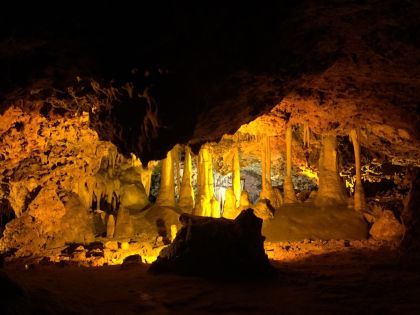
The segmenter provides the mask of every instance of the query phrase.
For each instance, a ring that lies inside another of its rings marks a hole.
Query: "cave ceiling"
[[[102,139],[111,141],[126,155],[132,152],[141,157],[143,162],[164,157],[167,151],[176,143],[189,143],[195,152],[203,142],[220,140],[225,133],[234,134],[242,125],[262,116],[238,132],[249,137],[265,133],[275,136],[284,134],[285,123],[306,124],[318,135],[329,132],[344,136],[353,128],[361,128],[361,146],[390,158],[396,163],[420,165],[420,3],[416,1],[347,1],[341,0],[303,1],[282,1],[264,6],[253,3],[237,5],[232,3],[219,6],[198,3],[190,5],[171,1],[164,4],[143,3],[141,8],[109,2],[98,5],[69,2],[62,5],[33,4],[24,11],[18,9],[19,4],[12,5],[7,16],[0,21],[0,109],[2,113],[12,105],[29,112],[37,112],[46,117],[79,115],[84,111],[90,112],[90,125]],[[285,141],[280,137],[277,146]]]

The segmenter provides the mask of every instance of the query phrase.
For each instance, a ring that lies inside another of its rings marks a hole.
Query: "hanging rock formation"
[[[293,185],[292,178],[292,152],[291,154],[292,148],[292,128],[291,124],[287,124],[286,135],[286,175],[284,179],[284,187],[283,185],[284,193],[284,203],[293,203],[297,201]]]
[[[178,205],[184,212],[191,213],[194,208],[194,191],[192,185],[192,170],[191,149],[186,145],[185,152],[185,156],[183,174]]]
[[[164,207],[175,207],[175,195],[174,176],[173,159],[173,155],[172,151],[168,151],[166,159],[162,160],[161,177],[161,183],[158,195],[156,201],[156,205]]]
[[[261,161],[262,176],[261,180],[262,184],[259,201],[267,200],[271,204],[271,208],[275,206],[280,206],[283,202],[281,194],[274,193],[271,181],[271,159],[270,136],[263,136],[262,141],[263,147],[261,151],[262,152]],[[257,207],[261,211],[256,211],[256,215],[261,217],[263,209],[267,209],[270,208],[262,205],[262,204]],[[271,215],[271,211],[269,215],[269,213],[263,215],[264,217],[268,217]],[[267,204],[267,202],[263,202],[263,204]]]
[[[206,145],[203,145],[200,150],[198,157],[198,177],[197,181],[198,189],[198,194],[197,201],[195,208],[195,213],[204,216],[211,216],[220,217],[220,213],[219,204],[214,196],[213,175],[212,161],[212,157],[210,152]]]
[[[353,144],[355,160],[356,179],[355,183],[354,200],[354,209],[357,211],[361,211],[365,210],[366,206],[365,196],[363,187],[361,179],[361,169],[360,146],[360,130],[352,129],[350,133],[350,137]]]
[[[240,205],[241,187],[240,168],[239,155],[239,151],[237,147],[235,147],[234,152],[232,164],[232,185],[234,193],[236,200],[236,207],[239,207]]]

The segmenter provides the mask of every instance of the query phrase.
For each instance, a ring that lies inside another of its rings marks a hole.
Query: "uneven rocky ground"
[[[97,268],[89,268],[61,265],[39,265],[26,271],[22,264],[5,265],[5,272],[24,289],[25,303],[10,304],[10,310],[17,310],[22,314],[35,310],[53,314],[211,314],[219,313],[228,314],[319,314],[331,313],[352,314],[416,314],[420,309],[420,304],[418,300],[420,275],[417,269],[408,269],[398,263],[398,255],[388,244],[378,250],[377,244],[358,246],[352,244],[346,247],[337,242],[327,245],[333,250],[317,255],[302,254],[300,260],[272,262],[278,273],[277,277],[269,279],[207,279],[169,275],[154,276],[147,273],[147,265],[133,265],[127,268],[112,266]],[[290,244],[297,257],[306,250],[299,251],[297,247],[320,247],[314,244]]]

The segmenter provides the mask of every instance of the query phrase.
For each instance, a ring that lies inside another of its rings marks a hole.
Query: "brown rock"
[[[396,219],[392,211],[388,210],[385,210],[382,215],[373,225],[369,233],[373,238],[377,240],[381,240],[394,241],[401,240],[405,230],[401,223]]]

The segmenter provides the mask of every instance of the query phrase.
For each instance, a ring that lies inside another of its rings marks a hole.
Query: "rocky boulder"
[[[235,220],[195,216],[183,213],[180,218],[182,227],[172,244],[166,248],[162,250],[158,258],[148,270],[153,273],[172,272],[184,275],[217,276],[229,276],[240,275],[245,277],[251,275],[269,275],[273,270],[264,251],[263,243],[265,238],[261,234],[262,220],[255,215],[252,209],[248,209],[241,212]]]
[[[403,226],[395,217],[392,211],[388,210],[385,210],[382,215],[373,225],[369,233],[374,239],[379,240],[394,241],[398,241],[402,239],[405,230]]]

